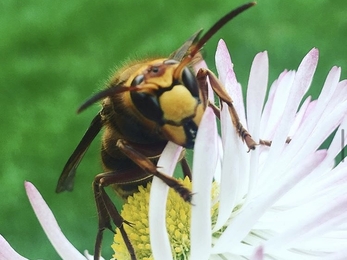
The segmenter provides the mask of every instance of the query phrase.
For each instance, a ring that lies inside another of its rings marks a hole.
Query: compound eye
[[[186,88],[189,90],[193,97],[199,98],[199,88],[198,83],[196,78],[190,70],[186,67],[183,69],[182,76],[182,81]]]
[[[163,113],[160,106],[157,96],[139,92],[130,92],[131,97],[132,101],[136,108],[142,115],[151,120],[161,125],[164,124],[163,119]]]
[[[131,86],[137,86],[141,84],[144,80],[144,75],[141,74],[141,75],[136,76],[131,83]]]

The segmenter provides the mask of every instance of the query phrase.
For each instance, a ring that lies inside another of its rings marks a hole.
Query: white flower
[[[218,136],[215,117],[211,109],[207,109],[200,125],[194,151],[193,168],[193,201],[190,234],[190,259],[339,259],[347,259],[347,166],[343,161],[335,166],[335,159],[343,147],[346,134],[342,135],[347,125],[347,81],[339,81],[340,68],[334,66],[328,75],[318,100],[311,101],[310,96],[301,104],[304,95],[310,86],[318,61],[318,49],[312,49],[304,58],[297,71],[284,71],[271,86],[268,99],[265,103],[268,80],[268,57],[266,52],[260,53],[254,58],[247,89],[247,108],[245,113],[241,88],[237,82],[225,43],[220,41],[216,55],[216,63],[220,79],[232,97],[242,122],[255,140],[272,140],[271,147],[261,145],[254,151],[247,153],[247,148],[237,135],[226,108],[221,111],[221,140]],[[150,238],[154,259],[173,259],[165,224],[165,206],[168,187],[155,178],[151,190],[149,216]],[[211,226],[211,206],[217,202],[211,201],[210,196],[213,177],[220,180],[219,212],[216,224]],[[164,172],[171,173],[178,158],[179,147],[171,148],[170,153],[162,156],[159,164]],[[328,136],[337,129],[329,149],[318,149]],[[290,143],[286,142],[288,137],[292,138]]]
[[[85,255],[82,255],[68,240],[63,234],[55,219],[53,214],[40,194],[37,190],[34,185],[29,182],[25,182],[25,188],[30,202],[38,219],[48,238],[55,249],[61,258],[65,260],[72,260],[70,259],[79,260],[92,260],[93,256],[89,255],[87,251],[85,251]],[[23,257],[16,252],[0,234],[0,260],[23,260],[28,258]],[[28,236],[28,243],[30,243],[30,239]]]
[[[221,138],[218,134],[215,116],[211,109],[207,109],[200,125],[194,150],[191,217],[190,234],[177,234],[189,244],[188,252],[180,255],[191,260],[216,259],[240,259],[262,260],[266,259],[301,260],[346,259],[347,251],[347,165],[342,161],[336,165],[336,158],[345,144],[347,120],[347,80],[339,82],[340,68],[333,67],[328,75],[319,98],[313,102],[309,96],[302,102],[303,97],[310,86],[318,60],[318,49],[313,49],[307,54],[296,71],[284,71],[272,85],[266,103],[265,99],[268,82],[268,59],[266,51],[256,56],[251,69],[247,92],[247,109],[245,110],[240,83],[237,82],[225,43],[220,41],[217,51],[216,60],[219,78],[233,99],[235,107],[243,124],[255,140],[272,140],[271,146],[259,145],[256,150],[248,152],[246,146],[237,135],[225,104],[221,112]],[[169,260],[174,258],[170,241],[166,228],[166,209],[168,186],[154,177],[149,200],[149,226],[151,254],[148,258]],[[37,216],[52,244],[63,259],[90,259],[91,256],[84,256],[77,251],[63,235],[47,205],[32,184],[26,183],[27,193]],[[169,142],[158,163],[162,172],[172,175],[182,148]],[[25,259],[16,253],[0,235],[0,259]],[[211,202],[211,192],[214,185],[213,179],[219,182],[219,196]],[[335,131],[334,137],[328,149],[319,148],[329,135]],[[182,229],[182,223],[178,217],[177,227]],[[218,216],[211,216],[217,207]],[[147,243],[148,237],[140,238]],[[290,143],[286,142],[290,136]]]

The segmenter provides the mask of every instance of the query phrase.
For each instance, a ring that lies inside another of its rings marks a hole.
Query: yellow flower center
[[[121,212],[122,217],[133,224],[132,226],[124,225],[124,227],[135,250],[137,259],[152,260],[153,258],[150,245],[148,217],[149,203],[149,195],[151,184],[150,182],[146,187],[140,186],[139,191],[131,196],[129,196]],[[173,189],[169,189],[166,211],[166,224],[172,250],[173,258],[179,260],[188,259],[190,248],[190,229],[191,205],[183,200]],[[118,260],[125,260],[130,259],[130,256],[118,228],[117,227],[112,246],[114,253],[113,257]],[[217,201],[218,193],[219,193],[218,184],[214,182],[212,188],[211,196],[212,202]],[[218,203],[215,203],[211,209],[212,224],[214,224],[216,220],[218,212]],[[187,177],[182,181],[185,186],[191,189],[192,185],[191,181]]]

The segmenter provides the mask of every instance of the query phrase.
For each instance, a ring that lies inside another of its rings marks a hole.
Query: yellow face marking
[[[196,108],[199,102],[194,98],[186,87],[182,85],[175,85],[172,90],[164,92],[160,97],[159,100],[161,108],[164,114],[164,119],[175,123],[179,125],[183,119],[190,118],[194,117],[196,112]]]

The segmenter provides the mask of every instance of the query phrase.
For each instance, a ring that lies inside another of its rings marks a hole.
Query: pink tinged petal
[[[328,149],[327,157],[325,158],[324,162],[321,163],[319,167],[314,174],[305,179],[302,185],[307,185],[307,183],[310,183],[311,188],[312,187],[312,183],[316,180],[320,180],[322,175],[327,173],[326,172],[326,171],[330,171],[331,167],[335,164],[335,159],[338,154],[341,150],[346,144],[345,140],[347,140],[347,131],[344,129],[347,129],[347,115],[345,115],[345,116],[342,121],[342,122],[337,130],[331,143]],[[334,168],[334,171],[338,170],[340,167],[344,167],[343,162]],[[329,181],[333,181],[331,177],[327,182],[325,178],[321,180],[328,185]],[[321,190],[322,188],[323,187],[318,188]],[[343,137],[342,133],[344,133]],[[344,158],[339,158],[342,159]]]
[[[319,129],[318,124],[320,120],[324,119],[323,113],[327,113],[327,106],[329,103],[334,92],[337,87],[340,75],[341,70],[335,66],[329,73],[322,90],[321,94],[318,99],[316,104],[306,120],[304,122],[298,130],[297,135],[299,136],[293,135],[293,142],[299,144],[297,143],[303,144],[311,136],[314,129]],[[329,112],[331,112],[334,108],[333,106]],[[337,105],[335,102],[335,106]]]
[[[305,142],[301,143],[291,142],[281,156],[277,162],[276,167],[273,167],[273,171],[267,172],[268,180],[268,184],[264,181],[263,183],[261,191],[266,190],[271,183],[274,183],[284,177],[284,175],[290,173],[290,169],[302,161],[302,158],[305,158],[316,151],[316,150],[320,145],[339,124],[341,120],[341,116],[342,112],[347,110],[347,103],[338,105],[333,113],[323,121],[319,122],[317,126],[317,130],[312,133]],[[322,170],[327,170],[327,162],[322,162],[316,169],[314,173],[307,178],[301,184],[304,188],[304,183],[306,182],[310,183],[309,179],[322,173]],[[278,174],[278,168],[282,169],[281,170],[281,175]],[[301,190],[297,186],[295,189]]]
[[[328,108],[333,107],[334,107],[335,103],[339,103],[345,101],[347,98],[347,80],[340,81],[335,92],[332,98],[331,99],[335,102],[331,102],[328,104]]]
[[[272,108],[274,97],[274,93],[270,91],[268,97],[264,106],[264,107],[261,118],[260,127],[260,135],[262,138],[263,139],[270,139],[268,135],[265,134],[267,134],[266,130],[266,126],[268,125],[269,118]],[[277,81],[275,81],[272,85],[277,84]],[[275,88],[271,87],[272,90],[275,90],[273,89]]]
[[[202,68],[204,69],[207,69],[208,67],[205,61],[203,59],[198,62],[194,64],[193,65],[194,71],[196,72],[200,71],[198,70]]]
[[[248,178],[247,170],[245,167],[241,167],[244,160],[242,157],[247,156],[249,157],[249,154],[245,152],[239,152],[244,150],[244,145],[237,133],[231,121],[229,111],[225,103],[221,112],[221,131],[223,142],[223,152],[222,171],[220,185],[219,208],[217,221],[213,229],[213,232],[219,230],[229,218],[237,202],[243,198],[246,192],[246,188],[248,185]],[[244,184],[239,182],[246,182]]]
[[[257,54],[254,59],[252,65],[248,84],[247,93],[247,115],[248,129],[252,136],[255,141],[259,141],[259,127],[260,123],[261,115],[263,108],[267,87],[268,82],[269,64],[267,52],[263,52]]]
[[[264,109],[263,111],[260,126],[261,124],[261,137],[267,139],[265,138],[270,139],[270,136],[266,133],[268,132],[267,128],[269,128],[269,122],[273,117],[272,115],[270,118],[270,114],[273,113],[274,109],[273,108],[274,104],[273,102],[278,99],[276,98],[275,100],[276,93],[283,93],[283,91],[278,91],[279,83],[282,79],[288,72],[288,71],[284,70],[280,75],[272,84],[269,90],[269,92],[267,100],[265,104]],[[290,86],[283,90],[287,90],[288,93],[290,88],[291,84]],[[288,100],[286,96],[284,100]]]
[[[211,241],[212,237],[211,230],[211,189],[213,176],[217,162],[217,154],[218,150],[217,143],[217,136],[218,136],[215,116],[211,108],[207,108],[204,114],[201,122],[199,128],[194,149],[193,168],[193,175],[192,192],[193,192],[191,224],[191,253],[190,260],[198,259],[200,260],[209,258],[211,247]],[[157,258],[161,260],[166,258]]]
[[[0,235],[0,260],[10,260],[8,259],[15,260],[27,260],[27,258],[25,258],[18,254],[9,244],[5,239],[4,237]]]
[[[260,128],[261,113],[263,109],[264,101],[266,93],[268,81],[268,70],[269,64],[267,52],[263,52],[256,55],[252,64],[248,85],[247,98],[247,116],[248,130],[255,141],[258,142],[259,138]],[[257,181],[258,164],[259,158],[259,149],[257,149],[251,153],[250,170],[249,196],[247,198],[251,197],[252,191]]]
[[[289,129],[288,130],[289,125],[286,124],[290,116],[289,111],[293,105],[296,106],[294,102],[290,102],[287,100],[289,95],[288,88],[290,93],[295,91],[293,83],[296,74],[292,71],[290,71],[282,74],[279,80],[273,103],[268,122],[269,124],[265,131],[265,136],[267,140],[272,140],[272,145],[269,147],[267,156],[264,159],[264,167],[259,170],[259,174],[258,178],[259,185],[257,186],[262,186],[262,182],[266,184],[272,179],[273,171],[275,171],[278,166],[278,162],[281,157],[281,153],[286,145],[285,141],[288,137]]]
[[[228,49],[224,41],[221,38],[218,43],[217,50],[215,56],[215,60],[216,66],[220,81],[224,84],[227,76],[228,71],[233,70],[233,66]]]
[[[317,101],[312,101],[311,103],[311,96],[307,97],[301,106],[297,114],[296,114],[294,122],[289,132],[288,136],[291,137],[296,133],[298,129],[304,121],[306,118],[306,116],[309,112],[312,106],[312,104],[316,102]]]
[[[288,102],[285,106],[292,104],[286,112],[288,115],[289,122],[288,125],[289,127],[292,123],[297,110],[297,108],[302,98],[308,89],[312,81],[313,76],[318,62],[318,49],[312,49],[304,58],[299,66],[298,70],[295,76],[293,84],[294,85],[290,93],[289,92]],[[287,129],[286,121],[282,120],[282,125],[286,125]]]
[[[150,194],[149,209],[149,223],[150,241],[153,255],[154,259],[172,259],[172,254],[171,247],[167,232],[166,225],[166,205],[169,186],[157,177],[154,177],[152,183]],[[172,176],[176,165],[183,148],[171,142],[168,142],[158,162],[158,170],[163,173]]]
[[[324,84],[321,92],[318,99],[318,106],[319,108],[323,107],[324,108],[328,105],[336,90],[338,85],[341,73],[341,68],[334,66],[329,72]]]
[[[345,222],[347,215],[346,211],[347,201],[347,196],[346,194],[334,200],[333,200],[326,204],[318,210],[314,211],[308,211],[313,214],[304,214],[304,218],[299,214],[296,216],[297,222],[292,226],[287,227],[287,230],[270,239],[265,243],[267,250],[271,251],[273,250],[275,251],[282,248],[301,247],[305,244],[305,241],[309,241],[311,239],[317,238],[325,233],[335,229],[335,227]]]
[[[253,255],[250,260],[263,260],[264,258],[264,254],[263,250],[264,251],[262,246],[259,246],[255,251]]]
[[[346,164],[341,163],[333,169],[332,160],[328,158],[330,152],[328,151],[324,161],[316,168],[312,174],[306,178],[298,185],[277,202],[275,206],[280,208],[291,209],[293,210],[286,210],[284,216],[279,218],[283,221],[292,212],[293,214],[302,211],[301,215],[306,214],[304,213],[310,214],[310,212],[320,211],[321,205],[330,204],[330,201],[335,200],[339,197],[344,195],[347,189],[347,185]],[[287,221],[296,221],[292,218]]]
[[[309,117],[310,119],[310,117],[315,110],[315,108],[317,104],[317,100],[314,100],[310,102],[307,107],[303,116],[302,121],[298,128],[298,129],[303,126],[306,122]],[[292,137],[295,135],[293,134],[294,135],[289,135]],[[300,130],[295,131],[297,132]],[[331,111],[331,110],[332,109],[328,110]],[[301,110],[302,106],[300,109]]]
[[[53,214],[44,200],[38,191],[33,184],[29,182],[25,182],[25,187],[29,200],[38,219],[42,227],[48,238],[58,254],[63,259],[79,259],[84,260],[86,259],[68,240],[63,234]]]
[[[343,80],[338,84],[338,88],[337,90],[341,91],[339,92],[335,91],[333,98],[335,100],[334,98],[339,98],[339,100],[346,100],[347,98],[347,94],[346,96],[347,90],[347,80],[345,80],[347,79]]]
[[[236,81],[235,75],[233,71],[230,73],[234,75],[234,80],[232,81],[227,81],[225,87],[226,88],[228,93],[231,97],[232,98],[234,107],[238,114],[240,121],[245,128],[247,129],[247,123],[245,113],[245,108],[241,85]]]
[[[282,154],[283,158],[291,158],[291,161],[288,160],[281,165],[285,168],[295,164],[304,158],[309,154],[316,150],[331,133],[333,131],[338,127],[347,111],[347,100],[343,103],[339,104],[335,107],[334,111],[331,112],[329,116],[322,118],[317,124],[313,132],[304,139],[300,135],[297,139],[293,139],[289,145],[286,151]]]
[[[291,169],[290,174],[285,175],[276,183],[271,186],[262,194],[250,201],[232,221],[215,244],[212,250],[213,253],[220,253],[227,252],[230,250],[244,238],[263,214],[285,194],[313,171],[326,156],[326,151],[319,151],[309,156],[295,167]]]
[[[287,210],[270,212],[266,223],[263,222],[263,228],[266,229],[271,228],[279,234],[281,234],[295,228],[302,223],[309,221],[313,218],[318,218],[324,214],[329,214],[326,222],[315,226],[315,233],[311,233],[311,238],[321,238],[323,234],[329,232],[344,223],[347,216],[347,211],[340,212],[334,208],[342,207],[342,210],[346,205],[346,190],[347,186],[346,179],[346,168],[339,171],[333,171],[329,172],[329,177],[326,184],[323,180],[319,183],[313,182],[310,186],[301,184],[286,195],[288,203],[280,202],[273,207]],[[347,240],[345,240],[345,244],[347,244]]]
[[[336,90],[332,98],[335,102],[341,102],[347,99],[347,94],[346,96],[347,91],[346,89],[347,83],[347,79],[340,81]],[[331,105],[333,105],[332,103]]]
[[[294,83],[299,84],[306,87],[306,89],[300,88],[304,91],[296,94],[303,96],[306,93],[310,86],[313,78],[314,73],[316,69],[318,61],[319,53],[318,49],[314,48],[310,50],[310,51],[304,58],[302,62],[300,63],[297,74],[297,77]]]
[[[264,133],[265,133],[265,137],[269,139],[273,139],[279,125],[285,112],[289,110],[293,110],[292,106],[295,106],[296,104],[289,101],[289,97],[291,92],[296,91],[292,89],[294,88],[293,84],[295,76],[295,71],[289,71],[282,73],[277,81],[277,85],[276,91],[274,94],[271,110],[268,117],[265,128]]]
[[[236,143],[240,145],[240,140],[242,144],[237,147],[237,152],[239,159],[237,163],[243,167],[240,170],[240,180],[238,183],[238,197],[236,197],[236,200],[239,200],[243,198],[245,194],[248,190],[249,174],[249,168],[250,154],[247,153],[248,149],[244,142],[243,143],[239,137],[239,142]],[[234,101],[233,103],[235,108],[238,113],[241,123],[246,127],[245,111],[244,108],[242,91],[241,86],[236,80],[235,75],[233,71],[229,71],[227,74],[225,88],[232,97]],[[228,115],[228,117],[224,117],[223,122],[221,122],[222,131],[223,131],[223,124],[226,122],[231,123],[231,118],[229,112],[225,111],[225,115]],[[223,143],[227,137],[228,139],[230,133],[224,131],[224,135],[222,132]],[[231,156],[225,156],[224,158],[230,159],[234,154],[229,155]],[[232,146],[236,146],[233,143]]]
[[[291,125],[293,124],[296,112],[303,96],[306,92],[310,85],[317,65],[318,59],[318,49],[312,49],[304,58],[299,66],[299,67],[294,79],[293,86],[290,91],[286,105],[279,124],[277,128],[276,132],[273,138],[269,153],[268,160],[266,163],[266,167],[264,167],[263,172],[271,173],[276,170],[275,168],[279,164],[273,163],[284,157],[280,154],[284,148],[286,139],[287,139]]]
[[[233,105],[238,113],[241,123],[246,127],[247,127],[245,115],[244,100],[243,98],[241,85],[237,81],[236,76],[233,70],[233,65],[228,51],[224,42],[221,40],[219,43],[216,54],[216,66],[219,76],[219,78],[233,101]]]
[[[277,87],[276,86],[276,91],[273,96],[272,104],[267,119],[263,124],[265,124],[264,134],[261,138],[273,139],[273,137],[286,109],[290,109],[290,104],[291,103],[287,104],[289,95],[292,90],[295,76],[295,71],[284,71],[280,76],[276,83]]]

